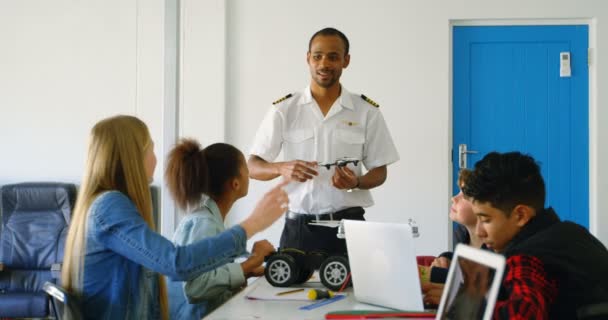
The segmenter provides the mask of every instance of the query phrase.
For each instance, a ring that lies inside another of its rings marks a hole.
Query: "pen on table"
[[[297,289],[286,291],[280,292],[275,295],[279,296],[293,293],[301,292],[305,290],[302,288],[301,289]]]

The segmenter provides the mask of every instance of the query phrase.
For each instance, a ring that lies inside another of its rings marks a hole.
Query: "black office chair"
[[[75,185],[58,183],[22,183],[0,187],[0,318],[43,318],[49,316],[49,298],[43,290],[43,284],[47,281],[54,281],[59,278],[65,241],[76,195]]]
[[[62,287],[51,282],[45,282],[43,289],[51,298],[51,302],[52,310],[56,320],[78,320],[82,319],[82,316],[79,305],[76,298],[75,298],[65,291]]]

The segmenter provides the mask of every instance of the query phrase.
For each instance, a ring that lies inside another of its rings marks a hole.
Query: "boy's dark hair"
[[[197,141],[192,139],[183,139],[169,152],[165,177],[168,188],[178,206],[185,211],[190,206],[194,206],[199,203],[203,194],[218,198],[224,191],[225,183],[230,179],[238,177],[240,173],[239,169],[243,158],[242,152],[232,145],[221,143],[212,144],[203,149]]]
[[[310,52],[311,46],[314,39],[318,36],[338,36],[342,41],[344,45],[345,52],[344,55],[348,55],[349,51],[349,47],[350,47],[348,38],[345,35],[345,34],[335,28],[327,27],[314,33],[312,37],[310,38],[309,43],[309,47],[308,51]]]
[[[511,152],[505,153],[491,152],[475,164],[474,172],[467,178],[462,190],[465,195],[475,201],[486,203],[505,212],[508,216],[515,207],[520,204],[528,205],[538,211],[544,209],[545,195],[545,185],[541,175],[539,166],[531,156],[522,154],[518,152]]]

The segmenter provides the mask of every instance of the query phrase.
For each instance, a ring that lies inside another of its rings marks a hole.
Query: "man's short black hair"
[[[492,206],[501,210],[509,215],[516,205],[522,204],[530,206],[538,212],[544,208],[545,196],[545,185],[540,171],[540,167],[532,157],[518,152],[511,152],[505,153],[491,152],[475,164],[475,168],[464,184],[463,193],[474,201],[488,203]]]
[[[310,38],[309,43],[309,51],[310,53],[311,46],[314,39],[318,36],[336,36],[340,37],[344,45],[345,53],[345,57],[349,52],[349,41],[345,34],[334,28],[328,27],[318,31]]]

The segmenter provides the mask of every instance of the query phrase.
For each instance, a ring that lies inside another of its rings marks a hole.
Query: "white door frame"
[[[166,156],[169,152],[177,140],[179,127],[178,119],[179,117],[180,93],[180,51],[180,0],[165,0],[164,31],[164,98],[162,114],[162,153],[159,160],[160,167],[163,172],[166,165]],[[177,214],[177,208],[170,195],[169,191],[165,186],[165,180],[164,175],[162,173],[160,187],[160,228],[156,227],[162,235],[170,240],[175,230],[175,217]]]

